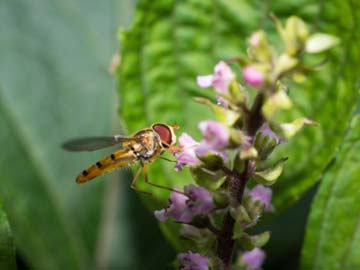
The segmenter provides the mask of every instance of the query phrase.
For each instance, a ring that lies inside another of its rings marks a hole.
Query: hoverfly
[[[120,149],[110,155],[105,157],[81,172],[76,179],[76,183],[84,183],[111,171],[128,166],[140,161],[141,166],[135,175],[131,185],[132,189],[151,195],[150,193],[136,189],[135,184],[143,168],[144,174],[145,182],[153,186],[170,190],[174,190],[171,188],[155,184],[148,181],[146,164],[155,161],[165,151],[174,151],[176,140],[174,129],[179,127],[176,125],[171,125],[156,123],[150,127],[139,130],[131,136],[127,137],[119,135],[104,137],[88,137],[75,139],[68,141],[63,144],[63,148],[69,151],[92,151],[116,145],[120,145]]]

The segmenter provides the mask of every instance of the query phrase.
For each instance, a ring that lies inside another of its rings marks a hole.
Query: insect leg
[[[188,196],[186,194],[180,191],[173,188],[161,185],[156,184],[149,181],[147,171],[147,165],[146,163],[141,161],[142,168],[144,169],[144,177],[145,183],[146,183],[152,186],[163,189],[178,193]]]
[[[137,192],[139,192],[147,195],[159,202],[161,202],[162,201],[151,193],[143,190],[138,189],[135,185],[137,181],[138,180],[140,175],[143,168],[144,167],[140,167],[135,174],[135,175],[131,183],[130,187]]]
[[[140,167],[135,174],[135,175],[131,183],[130,187],[134,190],[138,192],[140,192],[153,197],[153,194],[149,192],[138,189],[135,185],[137,181],[138,180],[142,170],[142,167]]]
[[[158,158],[165,160],[169,162],[176,162],[176,160],[172,160],[165,157],[161,157],[161,156]]]

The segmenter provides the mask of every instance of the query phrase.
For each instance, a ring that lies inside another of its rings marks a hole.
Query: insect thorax
[[[133,145],[133,149],[136,155],[140,158],[142,158],[146,160],[161,152],[160,143],[160,139],[158,135],[151,129],[145,129],[136,133],[134,136],[137,140],[137,141],[138,142]]]

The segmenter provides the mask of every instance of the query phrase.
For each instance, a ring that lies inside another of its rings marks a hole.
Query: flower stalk
[[[172,192],[168,202],[163,209],[155,211],[155,215],[162,223],[171,218],[184,225],[180,235],[193,243],[193,250],[178,255],[178,270],[261,270],[261,266],[266,256],[262,248],[270,238],[270,232],[264,232],[252,236],[246,231],[257,224],[262,215],[276,211],[271,203],[272,191],[269,186],[273,185],[281,174],[287,157],[282,158],[271,164],[270,156],[273,151],[291,138],[305,125],[314,125],[315,122],[303,117],[288,123],[278,123],[275,118],[279,112],[291,109],[292,103],[283,79],[291,80],[294,75],[305,71],[304,66],[308,67],[303,55],[323,52],[336,45],[336,37],[318,38],[318,33],[311,37],[304,22],[293,15],[285,23],[285,27],[275,19],[276,26],[284,45],[283,51],[279,51],[272,47],[263,31],[254,32],[249,39],[248,59],[239,59],[235,58],[230,61],[220,61],[214,68],[214,74],[197,76],[197,82],[200,88],[213,88],[216,103],[204,98],[197,98],[196,101],[210,107],[214,113],[216,120],[208,120],[198,123],[203,137],[198,142],[185,132],[179,138],[179,151],[174,154],[177,159],[175,169],[180,172],[185,167],[189,167],[195,183],[184,187],[184,192]],[[240,80],[229,65],[230,62],[239,64],[242,71]],[[328,44],[316,44],[319,40],[328,42]],[[232,258],[237,254],[237,259]]]

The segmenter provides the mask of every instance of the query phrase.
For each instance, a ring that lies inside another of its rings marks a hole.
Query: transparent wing
[[[123,137],[119,135],[114,135],[116,136],[112,136],[90,137],[78,138],[70,140],[62,144],[63,149],[64,149],[68,151],[93,151],[104,148],[116,145],[118,145],[122,147],[125,143],[130,143],[134,142],[134,139],[129,137]]]

